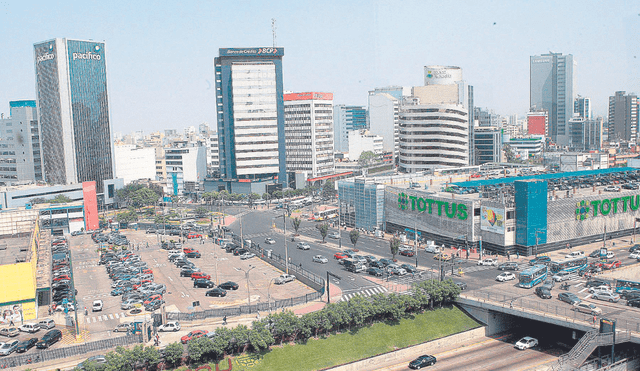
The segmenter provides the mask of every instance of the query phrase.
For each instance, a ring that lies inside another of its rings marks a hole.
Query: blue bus
[[[555,262],[550,262],[550,269],[552,274],[563,272],[581,274],[587,267],[587,257],[579,257],[577,258],[571,258],[566,260]]]
[[[640,291],[640,282],[625,280],[617,279],[616,281],[616,285],[615,292],[622,295],[636,291]]]
[[[531,288],[535,286],[540,283],[545,281],[547,276],[548,271],[548,267],[546,265],[538,264],[526,269],[519,274],[519,281],[518,286],[524,288]]]

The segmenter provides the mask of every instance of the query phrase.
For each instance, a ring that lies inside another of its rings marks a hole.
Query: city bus
[[[317,221],[321,221],[330,219],[335,218],[338,216],[338,208],[329,208],[324,210],[316,211],[313,214],[313,219]]]
[[[546,280],[548,269],[547,265],[538,264],[526,269],[519,274],[519,281],[518,286],[524,288],[531,288],[542,282]]]
[[[636,291],[640,291],[640,282],[633,281],[627,280],[617,279],[615,283],[616,283],[616,285],[615,292],[624,295],[624,294]]]
[[[578,257],[550,263],[549,266],[552,274],[556,274],[562,272],[581,274],[587,267],[587,257]]]

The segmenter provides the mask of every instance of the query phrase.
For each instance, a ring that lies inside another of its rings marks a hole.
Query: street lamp
[[[247,283],[247,291],[248,299],[249,311],[250,309],[250,297],[249,278],[249,272],[257,266],[255,266],[249,265],[249,268],[245,271],[242,269],[240,267],[240,270],[244,271]]]
[[[288,249],[286,231],[286,224],[287,226],[286,219],[286,212],[283,208],[283,212],[282,216],[278,216],[273,219],[281,217],[283,218],[284,243],[285,251],[285,273],[289,274],[288,270],[289,268],[288,253]]]
[[[538,251],[539,240],[538,233],[546,233],[546,231],[544,230],[540,230],[536,229],[535,234],[536,243],[535,248],[535,257],[537,257]]]
[[[276,281],[274,280],[277,278],[272,278],[269,283],[268,286],[268,306],[269,312],[271,312],[270,299],[270,288],[272,283]]]
[[[218,273],[217,266],[219,259],[219,258],[216,253],[212,253],[216,261],[215,262],[215,281],[216,287],[218,284]]]

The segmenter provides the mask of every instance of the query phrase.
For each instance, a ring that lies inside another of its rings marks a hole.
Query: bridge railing
[[[567,303],[561,302],[556,298],[546,301],[533,300],[523,297],[501,292],[489,291],[469,291],[461,294],[460,296],[471,300],[477,300],[486,302],[503,307],[528,312],[535,312],[544,316],[549,316],[560,317],[570,322],[582,321],[594,327],[597,323],[592,315],[576,311],[573,306]],[[616,320],[616,328],[619,330],[625,330],[637,333],[640,333],[640,319],[628,317],[622,314],[606,316]]]

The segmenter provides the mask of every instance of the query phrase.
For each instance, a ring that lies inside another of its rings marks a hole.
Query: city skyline
[[[423,66],[435,64],[460,66],[464,71],[463,79],[475,89],[475,106],[491,108],[501,115],[525,115],[529,107],[529,56],[553,52],[573,55],[576,61],[576,94],[590,98],[594,115],[607,116],[608,98],[618,91],[640,94],[640,63],[635,55],[640,45],[640,6],[629,1],[617,1],[598,7],[577,2],[553,3],[496,2],[488,4],[417,2],[332,2],[324,4],[283,2],[276,4],[245,2],[239,4],[195,3],[186,7],[149,5],[152,3],[116,4],[107,8],[68,0],[64,6],[39,3],[34,7],[15,2],[4,2],[0,8],[0,28],[6,36],[0,66],[5,73],[1,74],[0,112],[9,115],[9,101],[36,99],[32,49],[34,43],[58,37],[105,41],[109,46],[109,100],[113,131],[127,132],[135,130],[151,131],[192,126],[205,122],[215,128],[215,95],[213,61],[219,48],[273,46],[271,18],[276,18],[276,45],[289,50],[283,61],[284,90],[297,92],[310,91],[333,92],[335,104],[367,106],[368,91],[391,85],[418,86],[423,85]]]

